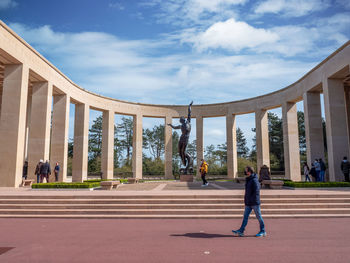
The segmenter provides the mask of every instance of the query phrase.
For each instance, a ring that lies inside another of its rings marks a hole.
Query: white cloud
[[[124,10],[125,8],[121,3],[117,2],[112,2],[114,3],[109,3],[108,7],[109,6],[111,8],[119,9],[120,10]]]
[[[12,0],[0,0],[0,10],[2,10],[12,8],[17,6],[18,4],[18,3]]]
[[[214,53],[193,53],[186,51],[175,54],[161,52],[177,43],[167,39],[145,40],[122,40],[112,35],[99,32],[65,33],[55,32],[48,26],[33,28],[18,24],[11,24],[10,27],[32,45],[70,78],[83,88],[100,94],[118,99],[138,102],[162,104],[186,104],[191,98],[198,104],[229,101],[256,96],[282,88],[290,84],[299,78],[315,65],[315,63],[306,63],[295,60],[284,60],[270,54],[264,55],[262,50],[260,54],[234,55],[226,55]]]
[[[160,11],[156,14],[160,23],[169,23],[174,25],[183,27],[197,25],[205,25],[207,26],[219,20],[223,20],[237,16],[237,6],[243,5],[249,0],[175,0],[161,1],[157,0],[149,1],[142,2],[142,6],[150,7],[152,8],[159,7]]]
[[[276,42],[279,38],[278,34],[272,32],[261,28],[255,28],[244,22],[240,21],[236,21],[232,18],[224,22],[220,22],[216,23],[207,29],[205,32],[201,33],[193,38],[188,40],[193,42],[195,47],[199,50],[205,50],[209,48],[222,48],[230,50],[239,51],[245,48],[253,48],[258,46],[272,43]]]
[[[302,0],[268,0],[260,3],[255,9],[255,13],[260,14],[271,13],[278,14],[280,13],[286,16],[291,17],[298,17],[306,15],[310,13],[326,9],[330,6],[330,0],[306,0],[308,1]]]

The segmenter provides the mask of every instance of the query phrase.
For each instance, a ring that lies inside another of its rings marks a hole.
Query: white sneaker
[[[204,185],[208,186],[209,184],[209,182],[208,182]]]

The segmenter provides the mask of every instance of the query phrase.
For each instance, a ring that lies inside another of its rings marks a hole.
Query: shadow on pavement
[[[183,234],[172,234],[169,236],[176,237],[181,237],[198,238],[224,238],[228,237],[232,238],[236,238],[239,236],[234,236],[233,234],[229,235],[218,234],[200,233],[187,233]],[[244,237],[240,237],[238,238],[251,237],[255,237],[255,235],[245,235]]]

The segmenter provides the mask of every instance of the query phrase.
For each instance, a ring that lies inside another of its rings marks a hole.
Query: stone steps
[[[0,204],[243,204],[243,198],[224,198],[226,199],[218,198],[210,198],[184,199],[180,197],[176,199],[152,199],[148,198],[140,199],[92,199],[94,198],[86,199],[66,199],[58,198],[54,199],[50,197],[51,198],[31,199],[19,199],[15,198],[11,199],[0,199]],[[278,199],[274,198],[265,198],[261,198],[262,203],[268,204],[282,203],[280,204],[293,203],[350,203],[350,198],[282,198]]]
[[[39,191],[31,190],[36,194],[28,195],[0,195],[0,200],[7,199],[5,200],[18,199],[32,199],[30,200],[39,199],[74,199],[91,199],[96,200],[115,199],[119,200],[124,199],[186,199],[230,199],[240,199],[244,198],[244,194],[226,195],[212,195],[204,194],[182,195],[178,194],[170,195],[164,194],[130,195],[114,194],[114,192],[119,190],[110,191],[110,194],[102,195],[93,194],[79,195],[59,195],[49,194],[41,195]],[[350,192],[347,194],[331,194],[327,193],[323,194],[272,194],[274,190],[269,190],[270,194],[261,194],[261,199],[278,199],[282,198],[286,199],[290,198],[295,199],[325,198],[323,199],[331,198],[335,198],[339,199],[344,198],[350,199]]]
[[[35,191],[32,195],[0,195],[0,218],[112,218],[202,218],[242,218],[244,209],[243,200],[243,195],[167,195],[152,194],[142,195],[119,195],[112,191],[108,193],[104,192],[102,196],[95,193],[83,195],[59,195],[46,193],[42,195]],[[297,218],[350,217],[350,194],[303,194],[299,195],[293,194],[273,194],[272,190],[269,195],[262,195],[261,199],[262,203],[261,207],[264,218]]]
[[[96,215],[105,214],[113,214],[117,215],[121,214],[140,215],[146,215],[150,214],[155,215],[195,215],[199,214],[203,215],[218,214],[237,214],[242,215],[244,210],[243,208],[241,209],[173,209],[79,209],[75,210],[61,209],[1,209],[0,214],[34,214],[38,215],[45,214],[54,214],[58,215],[65,214],[92,214]],[[306,208],[294,208],[292,209],[266,209],[262,210],[262,215],[269,214],[336,214],[350,214],[350,208],[312,208],[314,209]]]
[[[81,215],[83,214],[77,215],[31,215],[25,214],[21,215],[13,214],[0,214],[0,218],[28,218],[51,219],[242,219],[242,215],[179,215]],[[302,218],[350,218],[350,214],[294,214],[286,214],[288,215],[280,214],[270,214],[268,215],[263,215],[264,219],[269,219]],[[255,219],[253,213],[250,217],[251,219]]]
[[[241,201],[240,204],[0,204],[0,211],[3,209],[70,209],[243,209],[244,207]],[[334,203],[312,204],[265,204],[267,203],[261,205],[261,209],[281,209],[304,208],[350,208],[350,203]]]

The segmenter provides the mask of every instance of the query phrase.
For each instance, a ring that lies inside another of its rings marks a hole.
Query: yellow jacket
[[[200,172],[203,173],[207,173],[208,171],[208,166],[207,162],[203,161],[202,165],[201,163]]]

